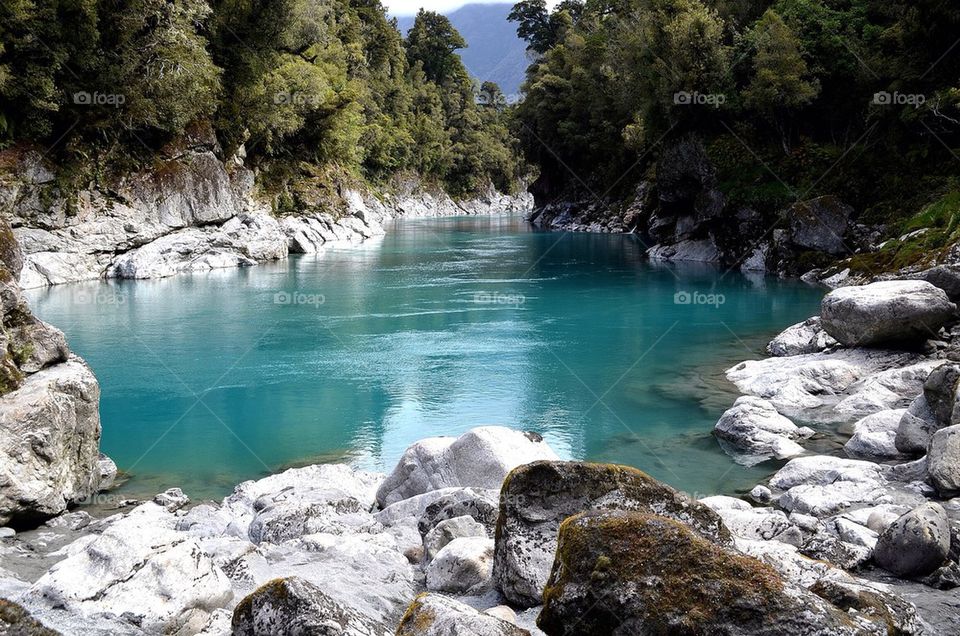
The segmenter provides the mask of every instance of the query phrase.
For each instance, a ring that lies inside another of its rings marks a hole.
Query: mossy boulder
[[[235,608],[232,620],[232,636],[259,636],[267,634],[275,636],[388,636],[393,631],[355,610],[337,602],[315,585],[299,577],[286,577],[269,581],[243,599]]]
[[[538,461],[515,468],[504,481],[501,492],[500,514],[497,525],[494,570],[494,583],[511,603],[527,608],[542,603],[542,591],[549,575],[557,543],[557,530],[563,520],[572,515],[589,510],[631,510],[663,515],[688,525],[704,539],[723,545],[731,544],[731,536],[721,519],[713,510],[636,469],[618,465],[581,462]]]
[[[405,614],[396,632],[396,636],[531,636],[528,631],[500,618],[479,611],[452,598],[436,594],[426,593],[418,596],[411,604]]]
[[[20,605],[14,602],[0,598],[0,634],[7,636],[60,636],[60,633],[48,628],[34,618]]]
[[[0,262],[12,273],[14,277],[19,277],[23,267],[23,254],[20,246],[16,239],[10,226],[6,219],[0,217]]]
[[[806,590],[785,582],[772,567],[704,539],[684,524],[660,516],[628,511],[583,513],[570,518],[560,525],[558,551],[544,595],[544,605],[537,624],[548,636],[575,634],[583,636],[731,634],[744,635],[771,635],[778,634],[835,636],[872,633],[870,622],[863,624]]]

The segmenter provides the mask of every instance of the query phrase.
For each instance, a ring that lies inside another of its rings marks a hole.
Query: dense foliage
[[[542,178],[555,191],[582,180],[596,193],[636,183],[670,141],[693,134],[703,140],[718,170],[722,186],[733,204],[773,210],[799,197],[838,193],[871,220],[903,219],[937,197],[957,188],[960,122],[960,6],[947,0],[590,0],[582,4],[567,0],[550,13],[542,0],[522,0],[511,15],[537,58],[528,71],[527,99],[518,110],[518,130],[526,156],[542,168]]]
[[[5,0],[0,6],[0,145],[27,141],[52,148],[65,159],[96,159],[102,163],[139,153],[149,155],[167,143],[213,127],[226,157],[243,147],[249,161],[265,166],[332,165],[360,177],[378,181],[400,171],[412,171],[459,194],[476,190],[491,182],[503,190],[514,184],[519,168],[502,108],[478,103],[473,85],[455,51],[465,43],[444,16],[421,11],[406,43],[377,0]]]

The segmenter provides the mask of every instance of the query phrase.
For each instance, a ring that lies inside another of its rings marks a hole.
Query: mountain
[[[483,81],[495,81],[508,98],[519,93],[529,61],[526,54],[526,43],[516,35],[516,24],[506,20],[513,6],[510,2],[499,4],[468,4],[446,15],[468,43],[468,48],[458,52],[471,75]],[[398,27],[404,37],[413,24],[414,16],[397,17]]]

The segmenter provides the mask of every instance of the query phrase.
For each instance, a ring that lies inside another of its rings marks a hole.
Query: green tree
[[[808,68],[801,54],[799,41],[779,15],[772,10],[767,10],[746,36],[755,50],[753,61],[753,74],[748,85],[743,92],[744,101],[750,107],[762,113],[774,122],[780,132],[784,150],[789,152],[789,113],[797,108],[810,103],[818,95],[819,83],[814,79],[810,79]]]
[[[407,36],[406,43],[407,56],[411,66],[419,62],[428,80],[442,85],[452,80],[461,80],[466,78],[466,72],[456,50],[466,48],[466,42],[445,16],[421,9],[416,16],[414,24]]]
[[[220,88],[220,69],[213,63],[207,50],[207,41],[200,31],[211,12],[205,0],[180,0],[171,3],[166,0],[106,0],[103,18],[104,47],[108,51],[100,81],[105,91],[123,96],[124,103],[117,111],[119,125],[128,130],[153,129],[172,135],[182,133],[188,123],[211,115],[216,109]]]

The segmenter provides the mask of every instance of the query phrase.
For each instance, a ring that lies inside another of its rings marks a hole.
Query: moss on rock
[[[654,635],[735,634],[856,634],[859,629],[841,612],[814,595],[799,588],[789,587],[770,566],[722,547],[697,535],[682,523],[656,515],[626,511],[582,513],[562,522],[556,558],[544,595],[544,606],[537,625],[550,636],[568,634],[570,625],[577,624],[576,633],[585,636],[644,634]]]

